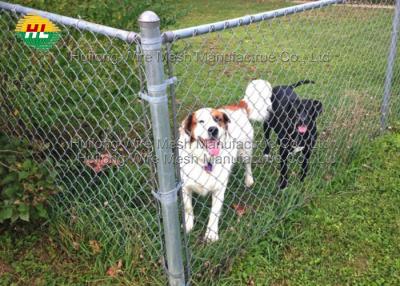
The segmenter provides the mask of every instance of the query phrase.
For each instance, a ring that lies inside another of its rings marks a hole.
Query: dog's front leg
[[[249,188],[254,184],[254,179],[253,179],[251,163],[251,162],[249,158],[247,163],[246,161],[245,168],[245,186]]]
[[[206,240],[204,241],[211,242],[219,240],[218,229],[219,220],[221,213],[224,198],[225,188],[224,188],[212,193],[212,204],[211,211],[207,228],[204,239]]]
[[[194,224],[194,218],[192,202],[192,191],[187,188],[183,187],[182,189],[182,193],[184,206],[185,226],[186,233],[190,232],[193,228]]]
[[[281,142],[280,145],[280,158],[281,156],[280,169],[279,188],[282,189],[286,188],[286,187],[288,183],[288,174],[287,159],[289,154],[289,150],[287,146],[286,147],[285,142]]]
[[[252,151],[253,147],[252,146],[252,142],[247,142],[246,146],[244,149],[240,150],[240,155],[245,163],[245,186],[249,188],[250,187],[254,184],[254,179],[253,179],[251,162],[252,156]]]
[[[300,180],[301,181],[303,182],[307,174],[308,170],[308,162],[311,156],[311,149],[307,147],[303,150],[303,157],[302,168]]]
[[[269,159],[271,158],[270,151],[270,146],[269,141],[271,130],[271,129],[270,125],[268,121],[264,121],[263,128],[264,126],[264,133],[265,143],[266,145],[263,154],[265,158]]]

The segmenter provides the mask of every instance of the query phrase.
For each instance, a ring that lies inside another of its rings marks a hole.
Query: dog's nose
[[[214,138],[218,136],[218,128],[216,127],[211,127],[208,129],[208,133],[210,137],[214,137]]]

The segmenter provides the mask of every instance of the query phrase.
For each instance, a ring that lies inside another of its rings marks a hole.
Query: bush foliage
[[[50,172],[46,163],[38,163],[33,160],[33,149],[24,141],[11,140],[0,132],[0,145],[2,146],[0,150],[0,223],[9,222],[13,223],[19,220],[26,221],[33,221],[40,219],[47,218],[48,214],[46,209],[46,205],[49,197],[56,192],[57,188],[55,184],[54,174]]]
[[[122,0],[117,2],[108,0],[96,0],[82,1],[74,0],[66,1],[44,0],[33,1],[25,0],[19,0],[14,2],[26,6],[76,18],[80,18],[100,24],[131,31],[138,31],[137,19],[142,12],[147,10],[151,10],[158,14],[160,18],[162,26],[174,24],[179,13],[175,6],[175,2],[171,0],[148,0],[140,1]]]

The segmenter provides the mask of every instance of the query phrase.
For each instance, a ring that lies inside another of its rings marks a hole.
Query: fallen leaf
[[[122,163],[118,160],[113,158],[111,154],[107,152],[101,154],[99,159],[89,159],[84,161],[84,164],[91,168],[94,172],[98,173],[103,170],[104,167],[108,165],[113,166],[117,166],[121,164]]]
[[[97,254],[101,252],[101,247],[99,242],[95,240],[90,240],[89,243],[90,246],[93,254]]]
[[[254,286],[255,284],[254,279],[251,277],[250,277],[247,282],[246,284],[249,286]]]
[[[72,244],[74,249],[77,250],[81,249],[80,248],[80,244],[79,243],[74,241]]]
[[[246,213],[246,206],[238,204],[233,204],[233,206],[232,206],[238,216],[241,217]]]
[[[106,274],[111,277],[115,277],[119,274],[121,274],[123,273],[122,268],[123,264],[121,259],[119,259],[116,264],[108,268]]]
[[[254,66],[250,66],[248,69],[252,72],[256,72],[257,70],[258,69]]]

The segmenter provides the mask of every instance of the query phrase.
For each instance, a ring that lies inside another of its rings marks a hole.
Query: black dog
[[[288,183],[288,172],[287,161],[289,154],[302,151],[303,156],[302,169],[300,180],[303,181],[307,174],[308,168],[308,162],[311,156],[312,151],[317,139],[317,131],[316,118],[323,110],[321,102],[317,100],[305,99],[300,99],[298,95],[293,90],[300,85],[314,83],[314,82],[307,79],[291,85],[285,86],[277,86],[272,89],[272,94],[271,98],[272,104],[272,112],[268,119],[264,121],[264,133],[266,141],[266,146],[264,152],[264,156],[268,157],[270,152],[269,140],[271,128],[275,131],[278,136],[278,143],[280,147],[279,151],[281,160],[279,186],[282,189],[286,187]]]

